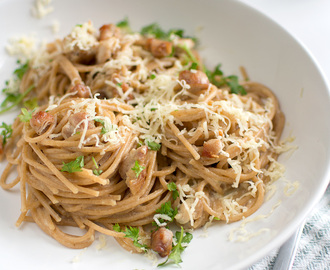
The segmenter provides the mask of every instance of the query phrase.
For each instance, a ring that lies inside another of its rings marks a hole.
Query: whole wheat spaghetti
[[[1,177],[1,188],[10,189],[19,183],[21,194],[21,213],[17,221],[17,226],[26,221],[35,222],[42,230],[62,244],[71,248],[83,248],[92,244],[96,231],[114,237],[127,250],[140,252],[150,247],[162,256],[167,256],[172,249],[172,237],[167,239],[149,231],[154,230],[163,236],[169,234],[165,226],[172,221],[185,228],[198,228],[209,222],[210,217],[227,222],[237,221],[254,213],[263,203],[266,185],[271,180],[270,173],[265,174],[279,153],[279,141],[284,123],[284,116],[272,91],[260,83],[245,80],[238,84],[233,76],[226,77],[217,69],[213,72],[206,70],[194,46],[194,41],[174,33],[165,38],[157,38],[152,34],[129,33],[111,24],[102,26],[98,32],[90,22],[77,26],[64,39],[50,43],[30,60],[28,69],[20,83],[21,94],[30,89],[24,100],[36,98],[39,104],[27,120],[17,116],[12,126],[14,132],[3,146],[3,153],[8,163]],[[61,226],[73,226],[85,232],[79,236],[65,233]],[[126,237],[125,228],[139,228],[139,238]],[[165,205],[170,206],[173,214],[159,210]],[[17,168],[18,176],[14,179],[9,175]]]

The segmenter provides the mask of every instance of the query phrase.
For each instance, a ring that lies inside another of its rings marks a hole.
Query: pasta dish
[[[235,222],[254,213],[263,204],[266,184],[274,180],[274,165],[280,150],[280,138],[284,123],[284,116],[272,91],[260,83],[251,81],[242,68],[243,80],[239,81],[236,75],[225,76],[218,65],[212,70],[207,69],[196,49],[196,39],[185,36],[181,30],[161,31],[156,24],[144,27],[140,33],[132,32],[124,20],[116,25],[108,23],[97,29],[89,22],[75,26],[70,34],[43,47],[25,63],[24,72],[15,72],[19,83],[16,95],[23,106],[20,114],[11,126],[3,124],[1,151],[8,163],[1,177],[1,187],[6,190],[19,184],[21,197],[21,213],[15,225],[19,226],[23,222],[34,222],[46,233],[66,247],[79,249],[91,245],[97,232],[114,237],[121,246],[130,252],[144,252],[151,250],[178,263],[180,259],[171,256],[178,245],[183,249],[192,237],[188,230],[199,228],[217,219],[226,223]],[[62,226],[78,227],[84,234],[74,235],[65,232]],[[168,226],[173,223],[178,225],[182,230],[173,235]],[[18,170],[17,178],[11,177],[11,172]]]

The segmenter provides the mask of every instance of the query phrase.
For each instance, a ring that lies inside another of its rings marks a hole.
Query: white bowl
[[[227,225],[217,224],[208,229],[208,237],[201,237],[203,230],[197,230],[194,234],[194,239],[183,254],[182,269],[238,269],[247,267],[281,245],[303,221],[322,195],[328,183],[330,154],[330,127],[329,123],[330,109],[329,89],[319,68],[307,50],[278,25],[263,15],[242,3],[230,0],[222,1],[175,0],[161,1],[142,0],[138,1],[64,0],[54,1],[54,12],[39,20],[31,17],[30,10],[33,1],[19,0],[13,1],[5,0],[0,2],[0,48],[4,47],[10,37],[23,34],[37,33],[38,37],[51,41],[55,38],[51,31],[51,25],[55,19],[60,23],[59,37],[68,33],[75,24],[92,20],[97,27],[105,23],[118,22],[127,15],[134,30],[139,30],[144,25],[157,22],[166,29],[176,27],[185,29],[191,35],[197,34],[201,41],[202,53],[208,66],[213,66],[220,62],[226,74],[238,74],[238,66],[243,65],[252,79],[268,86],[274,91],[286,116],[287,122],[282,139],[292,134],[296,138],[293,144],[299,147],[291,156],[284,154],[279,159],[286,167],[285,178],[292,182],[299,181],[300,186],[292,196],[285,196],[283,192],[284,182],[280,179],[277,184],[278,190],[272,199],[266,202],[252,217],[269,213],[278,201],[282,202],[268,218],[250,223],[245,227],[254,233],[263,228],[268,228],[269,232],[263,233],[245,242],[228,242],[228,235],[231,229],[239,227],[240,222]],[[123,250],[113,239],[108,238],[107,248],[97,251],[97,242],[84,251],[71,250],[62,246],[46,235],[34,224],[24,224],[21,229],[16,229],[14,224],[19,214],[20,203],[19,188],[9,192],[0,190],[0,268],[17,269],[24,266],[36,269],[95,269],[99,268],[116,269],[155,269],[151,261],[140,255],[132,255]],[[4,49],[0,50],[0,82],[4,82],[12,72],[15,60],[7,55]],[[11,113],[0,117],[0,122],[7,121],[16,114]],[[76,258],[77,262],[71,262]]]

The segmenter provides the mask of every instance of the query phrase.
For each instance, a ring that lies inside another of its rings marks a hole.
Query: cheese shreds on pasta
[[[12,46],[7,47],[8,53],[23,55],[29,59],[27,71],[19,78],[8,80],[8,93],[24,93],[23,103],[36,99],[39,104],[36,108],[24,111],[13,123],[11,137],[2,140],[1,149],[8,162],[0,180],[1,187],[7,191],[19,183],[21,195],[21,213],[17,221],[18,226],[26,221],[33,221],[46,233],[66,247],[81,249],[93,244],[96,232],[101,232],[99,249],[106,245],[102,235],[113,236],[123,248],[131,252],[143,252],[150,248],[162,256],[168,256],[178,241],[166,227],[173,222],[187,231],[210,225],[213,220],[219,220],[229,223],[242,220],[256,212],[265,201],[265,192],[273,190],[270,185],[283,176],[284,168],[277,160],[278,154],[289,149],[280,139],[285,120],[276,96],[270,89],[260,83],[247,80],[239,81],[237,76],[225,76],[216,68],[213,73],[204,66],[196,48],[194,40],[174,31],[161,38],[151,34],[135,33],[128,29],[111,24],[105,24],[98,29],[90,22],[75,25],[66,37],[43,45],[37,50],[33,49],[35,43],[24,38],[12,42]],[[51,1],[37,1],[38,16],[42,17],[52,11]],[[85,235],[74,236],[62,231],[61,226],[79,227]],[[241,228],[240,241],[262,233],[265,229],[249,234]],[[16,166],[19,176],[13,181],[8,180],[10,172]],[[154,258],[154,253],[149,250],[147,255]]]

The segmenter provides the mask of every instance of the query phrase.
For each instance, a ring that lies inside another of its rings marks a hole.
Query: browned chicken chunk
[[[137,149],[133,149],[126,158],[121,164],[119,168],[119,172],[121,176],[126,182],[127,185],[130,189],[133,195],[134,195],[139,191],[143,184],[145,180],[146,176],[146,167],[148,148],[147,146],[142,146]],[[133,170],[134,166],[137,161],[139,167],[144,169],[139,172],[137,176],[137,174],[136,170]]]
[[[195,71],[187,70],[183,70],[185,71],[181,71],[179,75],[179,80],[185,80],[188,85],[190,85],[190,87],[189,91],[193,93],[196,92],[202,91],[207,89],[209,85],[209,81],[207,75],[203,72],[199,70],[193,70]]]
[[[158,253],[161,257],[165,257],[169,255],[172,249],[172,243],[173,235],[172,231],[169,230],[163,227],[160,227],[157,231],[153,232],[151,236],[151,249]]]
[[[85,127],[85,121],[83,120],[87,120],[87,113],[82,112],[78,112],[69,117],[69,121],[63,126],[62,131],[62,135],[65,139],[71,137],[75,132],[79,132],[83,130]],[[88,121],[88,129],[91,129],[95,127],[94,121]]]
[[[160,58],[168,56],[172,53],[172,43],[168,41],[161,40],[153,38],[149,38],[148,40],[147,38],[147,47],[153,55],[155,57]]]
[[[33,129],[35,130],[38,135],[40,135],[45,132],[48,127],[54,122],[54,116],[51,114],[44,111],[39,111],[34,114],[30,120],[30,124]]]
[[[222,148],[222,144],[220,140],[218,139],[212,139],[205,142],[204,141],[203,147],[202,156],[205,157],[211,158],[218,157],[218,155]]]

